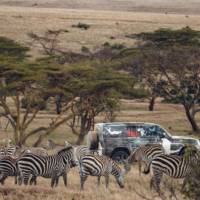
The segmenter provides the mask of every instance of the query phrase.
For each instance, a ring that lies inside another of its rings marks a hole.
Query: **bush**
[[[86,30],[90,28],[90,25],[84,23],[80,23],[80,21],[78,24],[74,25],[71,26],[74,28],[78,28]]]
[[[82,46],[81,51],[83,53],[89,53],[90,51],[90,49],[88,47]]]
[[[192,199],[197,200],[199,200],[200,194],[200,167],[199,169],[200,162],[200,158],[197,163],[194,164],[194,163],[191,165],[192,169],[190,176],[186,178],[186,184],[184,188],[182,188],[182,191],[185,196],[186,197],[192,200]],[[185,156],[187,156],[188,152],[187,151]]]
[[[22,106],[22,108],[26,109],[28,106],[30,104],[30,107],[33,108],[39,108],[41,110],[45,110],[47,106],[46,103],[46,101],[42,100],[37,101],[33,101],[30,103],[29,100],[24,98],[23,98],[21,102]]]
[[[27,54],[26,54],[29,49],[28,47],[25,47],[18,43],[13,40],[10,39],[5,37],[0,37],[0,55],[6,56],[13,57],[20,59],[25,59],[23,58],[27,57]]]
[[[128,99],[136,99],[147,98],[149,95],[148,91],[143,89],[130,89],[126,91],[124,91],[122,92],[123,98]]]

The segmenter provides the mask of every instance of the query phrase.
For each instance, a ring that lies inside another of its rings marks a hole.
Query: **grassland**
[[[149,200],[160,200],[160,199],[153,189],[152,192],[149,187],[150,175],[143,175],[139,176],[137,168],[133,167],[131,171],[126,175],[125,180],[125,189],[120,189],[115,180],[114,177],[111,177],[109,188],[107,191],[105,188],[104,179],[102,178],[100,187],[97,189],[96,178],[94,177],[89,177],[86,182],[84,191],[80,191],[79,176],[77,169],[72,169],[69,173],[68,180],[68,184],[67,188],[63,186],[63,182],[61,179],[57,188],[51,189],[50,186],[50,179],[39,178],[37,186],[18,186],[14,185],[14,180],[11,176],[8,180],[7,178],[5,185],[0,187],[0,199],[5,200],[68,200],[82,200],[86,199],[101,200],[119,200],[123,199],[128,200],[140,200],[144,199]],[[162,191],[165,191],[166,200],[169,199],[170,194],[168,189],[162,187]],[[180,185],[179,181],[176,180],[174,183],[178,189]],[[178,191],[177,193],[178,199],[183,199],[182,195]],[[166,177],[164,180],[166,181]]]
[[[133,45],[135,41],[126,37],[129,34],[155,30],[159,28],[171,28],[173,29],[188,26],[198,30],[200,29],[200,16],[198,15],[173,14],[161,13],[136,12],[116,11],[83,10],[73,9],[38,8],[26,7],[12,7],[0,6],[0,36],[6,36],[26,45],[30,46],[32,50],[31,54],[35,56],[41,56],[40,47],[30,44],[31,40],[27,35],[27,33],[34,32],[42,35],[47,29],[56,30],[61,29],[68,30],[68,33],[63,33],[60,38],[59,47],[66,50],[79,52],[84,45],[94,51],[99,48],[106,42],[115,43],[121,43],[129,46]],[[70,26],[79,22],[88,24],[92,26],[87,30],[81,30]]]
[[[199,13],[200,9],[200,2],[197,0],[72,0],[74,1],[68,0],[14,0],[1,0],[0,5],[18,6],[29,7],[34,7],[38,8],[42,7],[55,8],[59,8],[80,9],[103,10],[109,10],[132,11],[159,12],[182,13]]]

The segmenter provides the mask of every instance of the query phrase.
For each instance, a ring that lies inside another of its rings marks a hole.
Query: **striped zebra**
[[[13,145],[8,145],[10,146],[4,146],[0,148],[0,157],[10,156],[14,156],[17,149],[17,147]]]
[[[98,154],[98,151],[95,150],[95,151],[89,149],[89,147],[84,145],[73,145],[73,146],[67,141],[65,141],[65,146],[67,147],[72,146],[73,148],[74,154],[74,158],[77,166],[79,166],[79,163],[81,159],[84,155],[91,154],[96,154],[94,153]]]
[[[67,185],[67,172],[69,168],[75,166],[73,151],[72,147],[67,147],[57,152],[57,154],[50,156],[42,156],[34,154],[26,154],[21,157],[18,161],[17,163],[20,175],[20,178],[25,185],[27,185],[30,177],[30,175],[32,175],[32,179],[30,181],[30,185],[35,178],[35,177],[40,176],[44,177],[45,178],[51,178],[51,187],[57,186],[59,177],[63,175],[64,184]]]
[[[14,158],[9,156],[7,156],[0,159],[0,183],[3,185],[7,177],[10,176],[15,177],[15,184],[17,184],[18,183],[17,178],[19,175],[18,167],[17,166],[17,162],[18,158]],[[32,177],[32,181],[35,185],[36,183],[36,178]]]
[[[124,187],[124,178],[125,170],[122,170],[118,164],[110,158],[109,158],[105,156],[96,155],[88,154],[89,155],[85,155],[81,158],[80,167],[80,180],[81,190],[83,190],[85,181],[89,175],[92,176],[97,176],[98,178],[98,185],[100,184],[100,180],[101,176],[104,176],[105,177],[106,187],[107,189],[109,182],[109,175],[111,174],[116,177],[115,178],[119,186],[122,188]]]
[[[73,146],[74,152],[74,156],[76,160],[77,165],[78,164],[83,156],[89,154],[93,154],[93,151],[92,153],[88,147],[83,145],[78,145],[80,146]]]
[[[151,160],[159,155],[163,154],[164,152],[162,146],[163,145],[157,144],[145,144],[147,145],[142,145],[135,149],[128,158],[128,163],[131,164],[137,162],[138,164],[139,170],[139,174],[141,174],[142,163],[145,163],[143,164],[148,165],[149,162],[151,162]]]
[[[4,184],[5,179],[9,176],[11,176],[15,177],[15,184],[17,184],[17,181],[18,171],[16,163],[17,163],[17,159],[15,159],[11,157],[5,156],[7,157],[5,157],[1,159],[0,160],[0,183],[3,184]]]
[[[173,178],[179,179],[180,178],[184,179],[183,186],[182,184],[182,189],[184,188],[185,184],[191,173],[194,165],[198,165],[197,164],[200,158],[197,151],[196,150],[191,152],[189,155],[185,156],[169,155],[160,155],[154,158],[146,167],[144,171],[145,174],[148,174],[150,171],[150,166],[152,167],[153,175],[153,176],[150,182],[150,188],[154,187],[159,194],[160,196],[160,185],[162,178],[163,174],[165,174]]]

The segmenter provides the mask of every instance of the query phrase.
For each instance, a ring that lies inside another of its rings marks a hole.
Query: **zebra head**
[[[111,172],[115,177],[117,182],[120,187],[120,188],[124,188],[124,176],[126,172],[126,170],[120,168],[120,166],[114,161],[112,161],[112,172]]]
[[[118,179],[117,177],[117,182],[120,187],[120,188],[124,188],[124,176],[126,172],[123,168],[120,173]]]
[[[66,164],[68,163],[70,165],[70,169],[71,168],[76,166],[76,161],[74,157],[73,148],[74,147],[70,146],[68,147],[67,147],[59,151],[58,152],[57,154],[63,157],[63,159]]]

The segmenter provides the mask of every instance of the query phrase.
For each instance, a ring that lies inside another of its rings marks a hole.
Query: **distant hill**
[[[65,8],[74,9],[81,9],[104,10],[112,10],[133,11],[138,11],[159,12],[163,12],[193,14],[200,14],[200,0],[0,0],[0,5],[18,6],[45,7]]]

